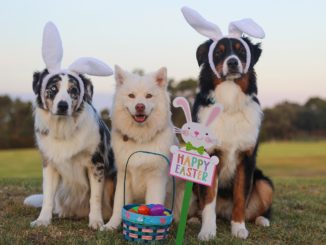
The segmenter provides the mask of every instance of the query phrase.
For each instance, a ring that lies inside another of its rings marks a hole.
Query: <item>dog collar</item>
[[[213,40],[213,43],[209,46],[208,58],[210,67],[214,73],[218,77],[216,78],[221,78],[221,75],[217,71],[213,59],[213,52],[219,40],[223,38],[233,38],[238,40],[242,43],[245,48],[246,52],[246,64],[243,70],[245,74],[249,69],[251,57],[250,49],[248,45],[241,37],[246,34],[252,37],[259,38],[265,38],[265,34],[262,28],[256,23],[251,19],[245,19],[234,21],[229,23],[229,30],[228,35],[223,35],[219,27],[213,23],[208,21],[204,18],[196,11],[188,7],[183,7],[181,10],[188,24],[201,34]]]

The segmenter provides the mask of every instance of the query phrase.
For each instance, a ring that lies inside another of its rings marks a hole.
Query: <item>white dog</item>
[[[129,73],[117,66],[115,67],[116,89],[112,117],[112,146],[115,157],[115,162],[117,169],[117,184],[114,202],[113,214],[110,220],[101,230],[109,230],[117,228],[121,222],[121,212],[123,205],[123,192],[125,165],[129,156],[136,151],[142,150],[160,153],[169,156],[169,148],[175,142],[175,138],[171,121],[170,102],[169,95],[167,91],[167,73],[166,68],[161,68],[156,72],[142,76]],[[139,153],[131,158],[128,165],[126,180],[126,204],[135,203],[147,203],[164,204],[166,195],[166,191],[168,180],[168,166],[165,160],[158,156],[147,155],[142,153]]]

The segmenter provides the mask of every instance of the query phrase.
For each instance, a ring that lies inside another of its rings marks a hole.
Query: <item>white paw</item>
[[[116,219],[111,218],[109,222],[106,224],[102,226],[101,226],[100,230],[103,231],[109,231],[114,230],[118,228],[121,222],[120,218],[119,220],[114,220]]]
[[[244,222],[238,223],[240,222],[235,222],[231,221],[231,229],[232,235],[238,238],[245,239],[248,237],[249,233],[245,226],[245,224]]]
[[[103,225],[104,223],[102,219],[90,219],[89,223],[89,227],[95,230],[100,229]]]
[[[266,218],[262,216],[260,216],[256,218],[255,223],[257,225],[265,227],[269,227],[270,225],[270,221]]]
[[[33,227],[38,227],[42,226],[47,227],[49,224],[50,226],[51,221],[50,219],[44,220],[38,219],[30,223],[30,226]]]
[[[199,234],[198,235],[198,239],[203,241],[207,241],[215,238],[216,234],[216,227],[212,227],[212,226],[208,228],[202,228]]]

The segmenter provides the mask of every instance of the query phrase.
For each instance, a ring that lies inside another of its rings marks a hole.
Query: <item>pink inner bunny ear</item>
[[[205,126],[209,126],[218,116],[223,109],[222,106],[218,105],[215,105],[211,110],[211,111],[207,120],[205,124]]]
[[[186,119],[187,122],[192,122],[192,120],[190,108],[188,101],[185,98],[181,97],[176,97],[173,101],[173,106],[176,107],[181,107],[183,109]]]

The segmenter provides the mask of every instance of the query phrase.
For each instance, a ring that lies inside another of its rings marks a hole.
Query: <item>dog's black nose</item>
[[[141,112],[145,110],[145,105],[143,103],[140,103],[136,104],[135,108],[137,112]]]
[[[58,104],[58,112],[66,112],[68,108],[68,103],[64,101],[60,101]]]
[[[233,69],[237,68],[238,64],[238,60],[234,58],[230,58],[227,62],[228,67]]]

